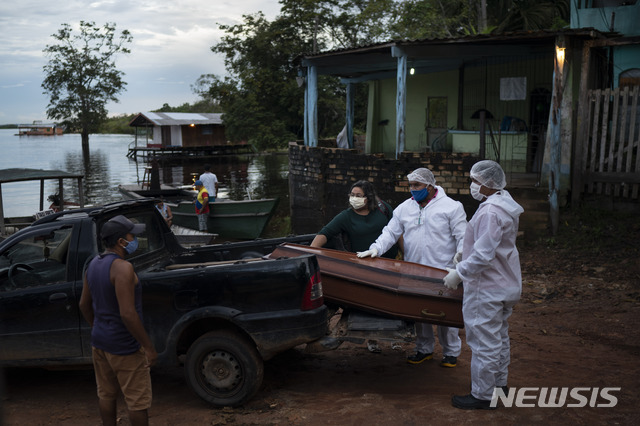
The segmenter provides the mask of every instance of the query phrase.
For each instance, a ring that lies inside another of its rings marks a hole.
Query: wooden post
[[[315,66],[309,66],[308,69],[307,83],[308,93],[308,104],[306,110],[307,114],[309,139],[307,145],[313,147],[317,147],[318,143],[317,110],[318,93],[317,88],[317,70]]]
[[[44,179],[40,179],[40,201],[39,203],[40,211],[43,211],[44,209]]]
[[[346,86],[346,120],[348,144],[349,148],[352,149],[354,148],[354,136],[353,132],[354,114],[354,93],[355,89],[353,83],[349,82]]]
[[[392,49],[392,55],[397,58],[397,83],[396,106],[396,159],[398,159],[401,152],[405,151],[406,123],[406,85],[407,63],[407,54],[400,49],[394,46]]]
[[[486,159],[486,126],[485,128],[486,122],[486,112],[483,108],[479,113],[479,159]]]
[[[586,41],[583,46],[578,106],[577,121],[577,134],[572,162],[572,167],[573,171],[572,178],[571,205],[572,209],[576,209],[580,200],[581,195],[584,190],[584,177],[586,156],[584,155],[588,149],[589,139],[586,135],[588,134],[589,121],[587,119],[587,111],[589,107],[588,91],[589,66],[592,41]]]
[[[303,140],[305,146],[309,146],[309,139],[310,141],[309,132],[309,125],[307,112],[310,107],[309,104],[309,86],[305,80],[304,87],[304,99],[303,122]]]
[[[64,193],[63,182],[63,178],[59,178],[58,181],[59,179],[59,211],[64,211]]]
[[[5,224],[5,220],[3,207],[2,194],[1,183],[0,186],[0,234],[4,235],[6,231]]]
[[[78,181],[79,200],[80,207],[83,208],[84,206],[84,198],[82,182],[82,177],[80,177],[79,176]]]
[[[560,190],[560,180],[562,156],[562,147],[561,132],[563,117],[563,98],[565,87],[566,75],[568,72],[568,65],[565,61],[565,41],[563,36],[559,36],[556,41],[556,51],[554,57],[554,65],[552,95],[552,102],[549,120],[548,136],[549,154],[549,194],[551,226],[552,234],[556,235],[558,230],[559,222],[559,205],[558,194]]]

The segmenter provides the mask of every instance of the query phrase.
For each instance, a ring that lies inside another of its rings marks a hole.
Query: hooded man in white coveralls
[[[507,321],[521,294],[521,271],[518,251],[515,244],[520,214],[524,212],[505,189],[506,183],[505,175],[499,164],[490,160],[483,160],[473,165],[470,173],[471,181],[470,191],[473,198],[482,202],[467,226],[461,260],[444,279],[446,287],[455,289],[460,282],[464,281],[463,314],[467,343],[472,351],[471,368],[471,394],[452,397],[452,406],[464,409],[492,409],[491,401],[495,387],[500,387],[506,392],[510,349]]]
[[[455,254],[462,251],[463,238],[467,223],[464,209],[461,203],[448,197],[441,186],[437,186],[433,173],[426,168],[418,168],[407,176],[412,197],[399,205],[393,212],[393,216],[380,235],[367,251],[357,253],[359,257],[375,257],[380,253],[384,253],[403,236],[404,260],[442,269],[454,266]],[[456,327],[437,326],[438,337],[443,350],[442,367],[455,367],[461,351],[461,341]],[[406,359],[410,364],[418,364],[426,360],[432,359],[435,341],[432,323],[416,323],[416,353]]]

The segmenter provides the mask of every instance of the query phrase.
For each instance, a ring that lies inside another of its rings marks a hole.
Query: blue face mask
[[[418,191],[411,190],[411,193],[415,201],[419,203],[425,199],[428,195],[429,194],[428,187],[424,187],[424,188]]]
[[[135,238],[133,240],[128,242],[127,246],[124,247],[124,248],[127,253],[127,254],[131,254],[135,252],[138,249],[139,245],[137,237],[133,237]]]

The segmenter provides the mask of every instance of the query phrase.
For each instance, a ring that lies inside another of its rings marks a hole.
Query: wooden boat
[[[150,188],[148,185],[138,184],[132,184],[128,185],[118,185],[118,189],[125,199],[137,199],[151,197],[163,198],[166,200],[172,200],[176,202],[183,200],[191,200],[195,197],[196,193],[191,186],[180,187],[161,184],[160,188],[154,189]]]
[[[209,203],[210,210],[207,225],[208,231],[230,239],[254,239],[260,237],[272,215],[278,203],[278,198],[235,201],[220,199]],[[174,224],[193,229],[199,229],[197,217],[195,213],[195,207],[192,201],[186,201],[175,203],[164,201],[172,210]]]
[[[336,304],[342,307],[354,308],[385,316],[411,321],[430,323],[463,328],[462,305],[463,291],[461,287],[456,290],[450,290],[444,286],[443,281],[447,271],[415,263],[383,258],[358,258],[355,253],[291,244],[284,244],[279,246],[269,256],[273,258],[298,256],[309,253],[315,254],[320,267],[324,297],[327,304]]]
[[[260,237],[278,203],[278,198],[234,201],[219,198],[209,204],[210,210],[208,221],[208,232],[230,239],[254,239]],[[198,222],[193,201],[198,193],[189,185],[175,187],[162,184],[159,189],[150,189],[147,185],[134,184],[130,185],[118,185],[119,190],[126,199],[136,199],[148,197],[163,198],[165,203],[170,207],[173,215],[173,224],[192,229],[199,230]]]
[[[188,228],[186,228],[176,225],[172,225],[170,229],[175,236],[178,242],[182,245],[186,247],[199,246],[204,245],[208,245],[213,244],[215,239],[219,235],[206,232],[199,231]]]

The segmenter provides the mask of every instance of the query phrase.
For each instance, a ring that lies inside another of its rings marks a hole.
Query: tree
[[[117,53],[127,54],[131,52],[124,46],[132,41],[132,37],[128,30],[123,30],[116,41],[116,24],[108,23],[101,28],[93,22],[80,21],[79,34],[73,34],[73,28],[68,24],[64,24],[52,37],[59,43],[47,46],[43,51],[50,58],[48,64],[43,67],[45,76],[42,86],[45,93],[51,97],[46,111],[49,119],[61,121],[72,130],[80,130],[83,150],[88,150],[89,134],[97,131],[100,125],[107,117],[106,103],[110,101],[118,102],[117,94],[124,90],[126,84],[123,80],[124,73],[116,68],[114,58]]]
[[[569,0],[488,0],[487,12],[489,20],[494,27],[496,32],[527,30],[556,29],[566,25],[570,17],[570,7]]]
[[[385,5],[390,7],[392,0],[282,0],[281,14],[273,21],[266,20],[263,14],[245,15],[241,24],[219,26],[227,34],[210,50],[223,55],[229,76],[223,78],[213,75],[202,75],[192,89],[202,97],[211,97],[222,106],[227,137],[233,141],[248,141],[260,149],[282,147],[290,140],[302,138],[303,129],[304,89],[298,86],[296,79],[299,70],[295,59],[301,53],[337,48],[350,48],[359,44],[380,41],[386,36],[382,23],[385,13]],[[318,119],[320,136],[335,137],[343,127],[345,120],[345,87],[334,77],[318,76]],[[366,100],[366,94],[360,86],[356,98]],[[366,112],[366,106],[357,110]]]

